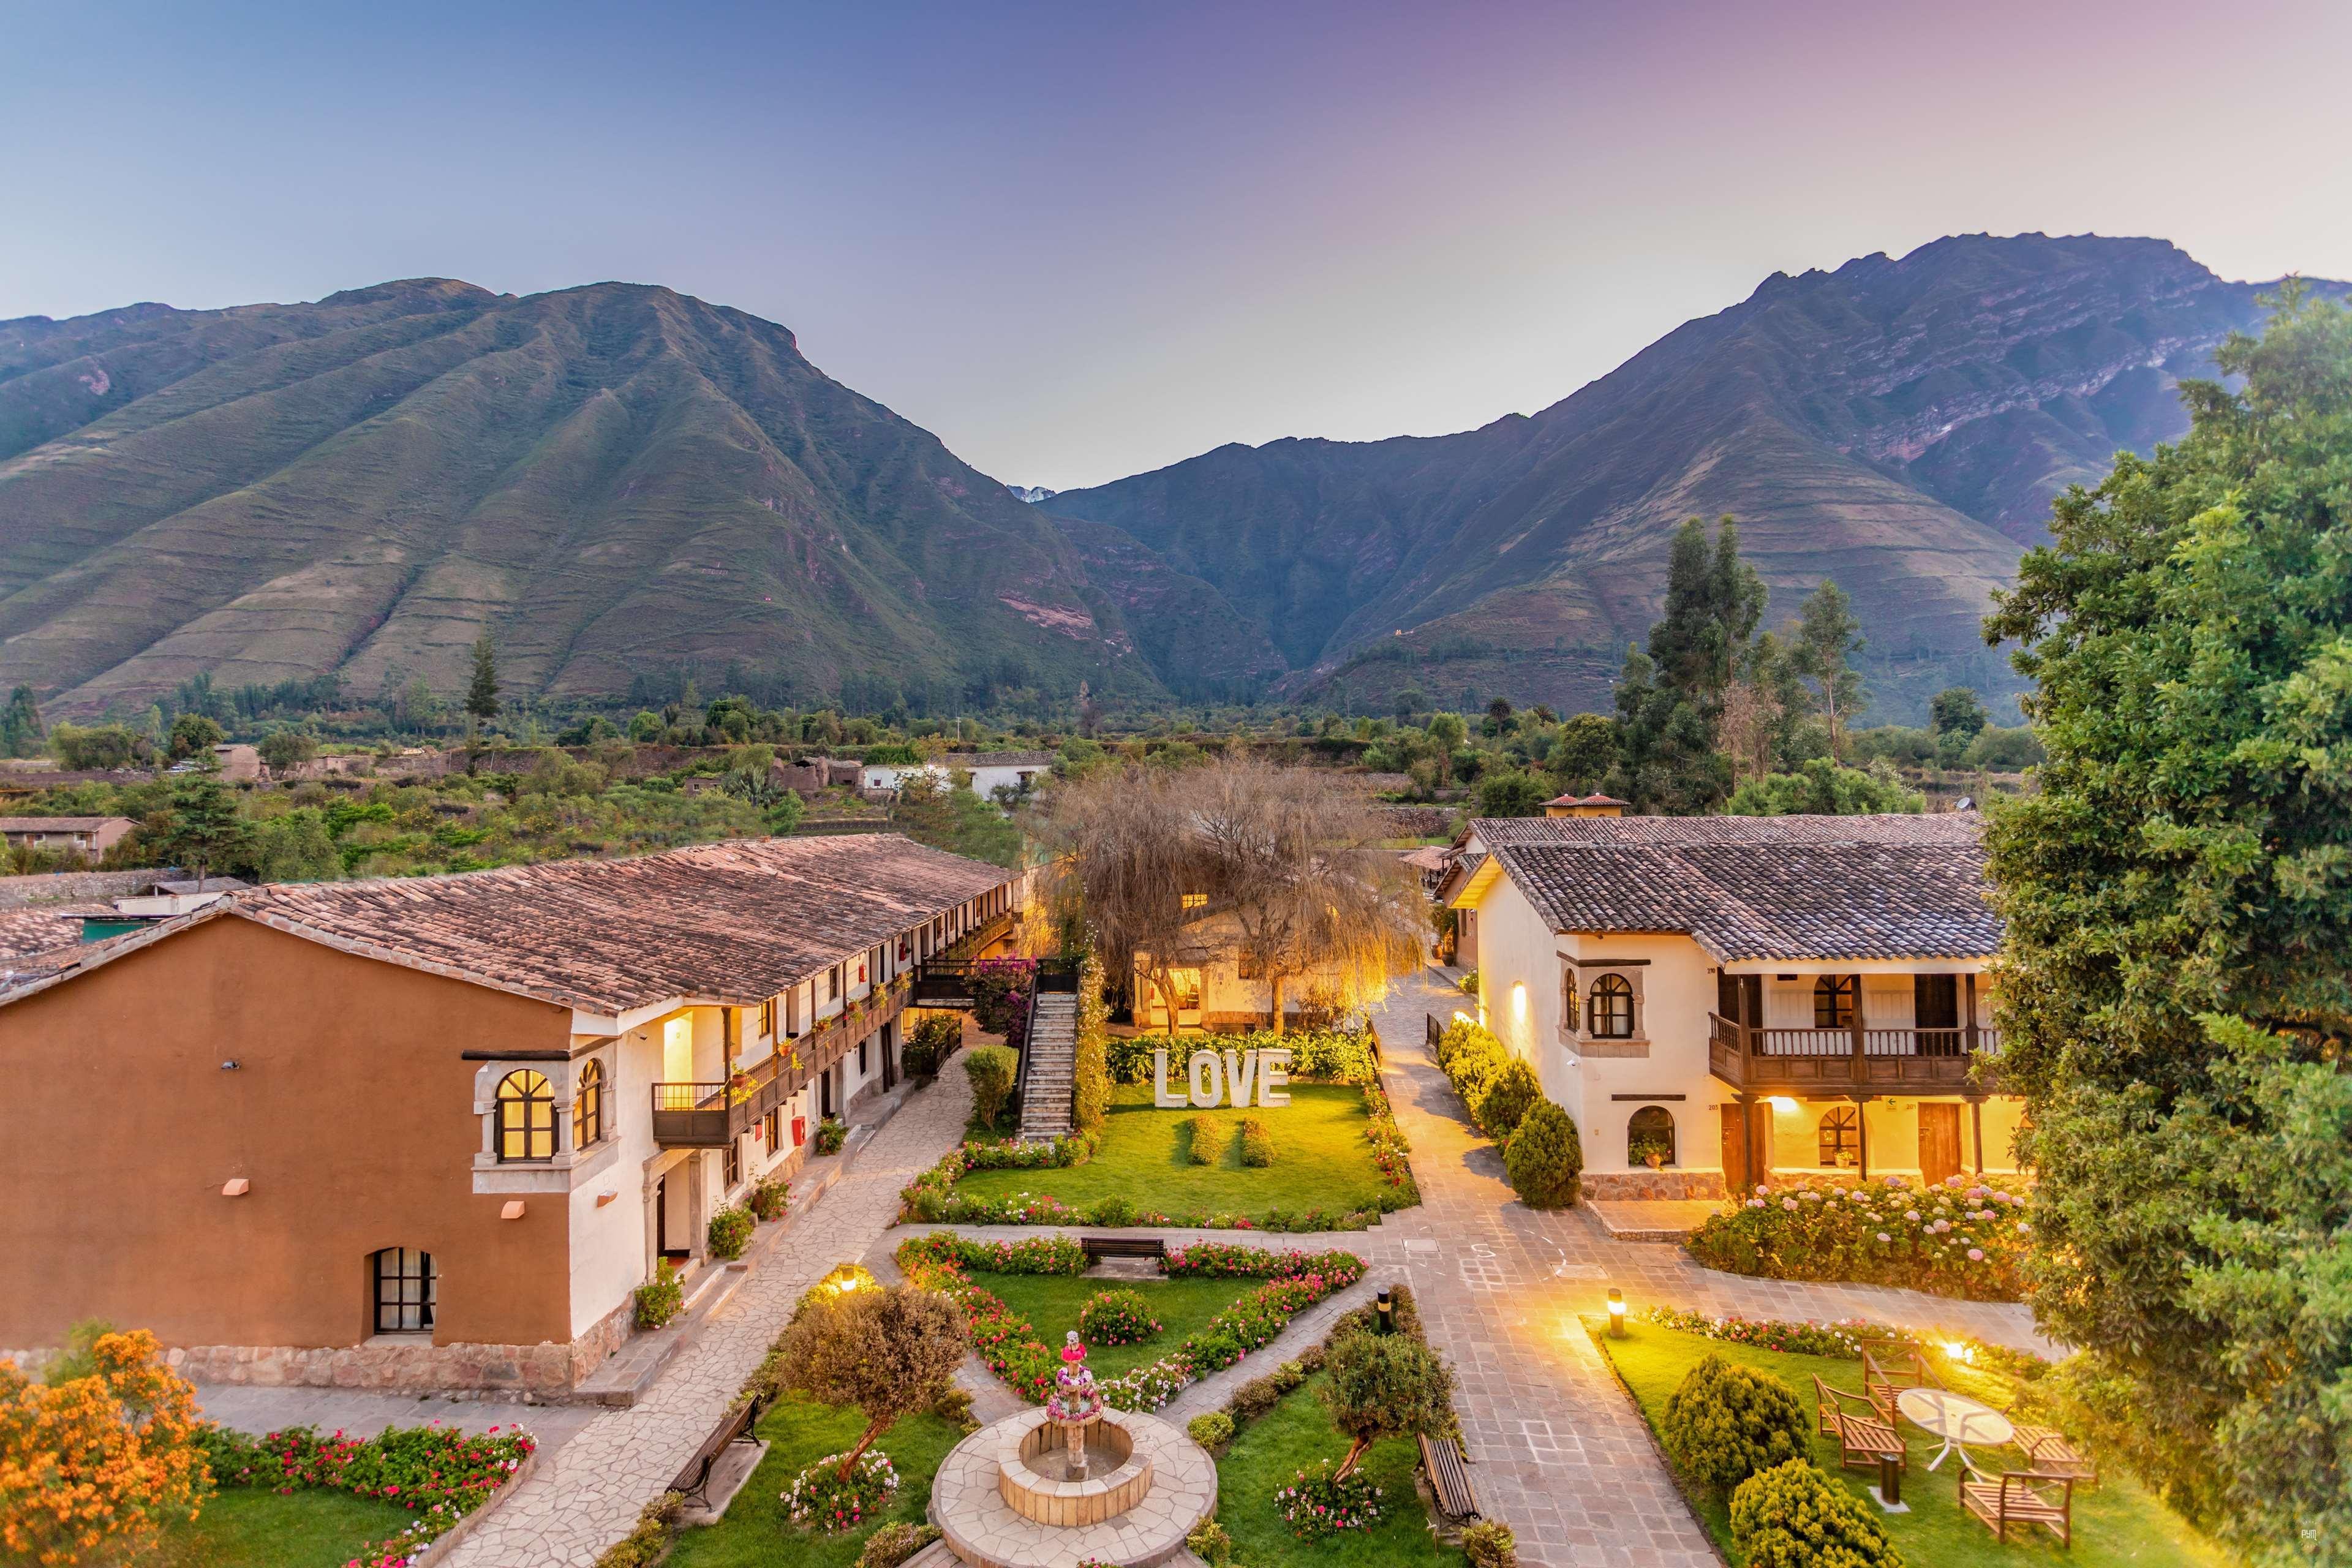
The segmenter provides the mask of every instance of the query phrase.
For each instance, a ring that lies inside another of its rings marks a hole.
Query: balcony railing
[[[824,1021],[798,1039],[779,1041],[771,1055],[740,1072],[733,1083],[664,1081],[652,1085],[653,1131],[657,1145],[664,1147],[720,1147],[743,1133],[847,1054],[857,1042],[897,1017],[906,1005],[911,988],[909,978],[903,975],[843,1014]]]
[[[1981,1026],[1949,1028],[1775,1028],[1748,1026],[1710,1014],[1709,1069],[1733,1087],[1749,1090],[1832,1093],[1881,1092],[1942,1093],[1990,1087],[1993,1063],[2000,1050],[1999,1030]]]

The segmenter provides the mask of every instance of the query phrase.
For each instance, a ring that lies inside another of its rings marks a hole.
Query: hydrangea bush
[[[1864,1282],[1902,1287],[1969,1300],[2018,1300],[2021,1294],[2022,1266],[2032,1235],[2021,1183],[2011,1179],[1956,1176],[1924,1189],[1898,1174],[1859,1184],[1809,1179],[1776,1190],[1759,1187],[1695,1231],[1685,1244],[1698,1262],[1732,1272],[1779,1279]]]

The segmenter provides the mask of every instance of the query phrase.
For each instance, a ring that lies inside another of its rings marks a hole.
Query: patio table
[[[1975,1468],[1965,1445],[1999,1446],[2012,1441],[2015,1429],[2007,1416],[1977,1400],[1942,1389],[1916,1387],[1902,1390],[1895,1400],[1899,1413],[1931,1435],[1943,1439],[1943,1447],[1927,1468],[1932,1471],[1957,1449],[1964,1463]]]

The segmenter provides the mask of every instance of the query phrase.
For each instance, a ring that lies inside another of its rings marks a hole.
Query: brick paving
[[[677,1354],[639,1405],[600,1413],[560,1447],[449,1558],[451,1568],[585,1568],[630,1529],[644,1503],[657,1496],[710,1430],[787,1321],[800,1295],[835,1264],[867,1254],[896,1216],[899,1189],[959,1141],[970,1110],[969,1082],[958,1066],[909,1100],[860,1151],[854,1167],[812,1206],[787,1218],[785,1232],[693,1343]]]

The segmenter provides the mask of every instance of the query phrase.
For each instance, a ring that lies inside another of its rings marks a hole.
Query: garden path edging
[[[471,1533],[511,1496],[537,1468],[539,1454],[535,1447],[481,1506],[468,1512],[451,1530],[434,1542],[410,1562],[409,1568],[434,1568],[445,1562]]]

